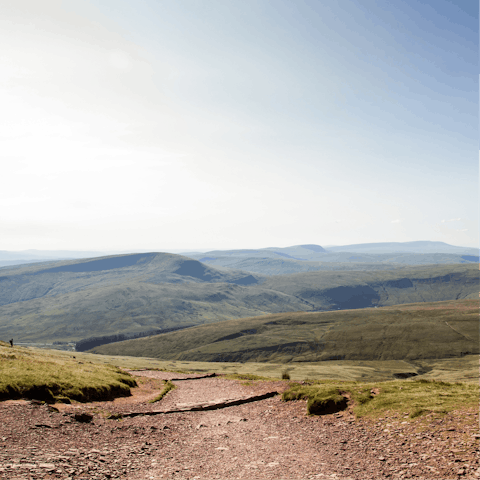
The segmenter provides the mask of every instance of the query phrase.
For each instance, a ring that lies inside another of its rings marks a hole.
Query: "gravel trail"
[[[178,479],[184,480],[277,479],[359,480],[416,478],[421,479],[480,479],[478,409],[462,409],[443,416],[426,416],[412,422],[402,416],[368,420],[355,419],[348,412],[320,417],[307,417],[305,401],[282,402],[280,395],[256,402],[210,411],[175,413],[167,415],[143,416],[114,420],[106,418],[113,413],[170,409],[180,405],[232,399],[288,388],[286,382],[244,382],[217,377],[177,381],[176,386],[160,403],[148,403],[162,388],[162,380],[179,376],[166,372],[143,371],[134,373],[140,384],[131,397],[92,404],[58,405],[54,408],[25,401],[0,402],[0,479],[11,480],[58,479],[67,480],[102,480],[114,478],[133,480]],[[92,421],[84,423],[75,419],[81,413],[92,414]]]

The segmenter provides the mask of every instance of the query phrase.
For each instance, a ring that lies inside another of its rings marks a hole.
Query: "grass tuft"
[[[285,369],[282,373],[282,380],[290,380],[290,375],[288,371],[286,370]]]
[[[175,385],[169,380],[165,382],[165,385],[163,389],[159,395],[153,399],[148,402],[150,403],[155,403],[159,401],[170,391],[176,388],[176,385]]]
[[[224,376],[225,379],[240,380],[252,380],[250,381],[257,380],[272,380],[272,378],[267,377],[258,375],[245,373],[245,374],[232,373]]]
[[[413,418],[412,419],[422,415],[422,414],[426,412],[426,410],[422,408],[418,407],[414,408],[411,412],[410,411],[409,418]]]

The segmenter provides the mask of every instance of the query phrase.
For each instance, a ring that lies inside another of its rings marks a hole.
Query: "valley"
[[[375,271],[369,270],[321,271],[276,275],[263,275],[241,270],[212,267],[190,258],[179,255],[152,252],[141,254],[119,255],[90,259],[48,262],[0,269],[0,339],[34,343],[73,342],[92,337],[123,334],[133,335],[148,331],[161,333],[162,329],[213,323],[228,320],[292,312],[315,312],[388,306],[399,304],[478,298],[478,264],[455,264],[408,266]]]

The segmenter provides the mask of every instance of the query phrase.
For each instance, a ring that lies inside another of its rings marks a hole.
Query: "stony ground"
[[[211,411],[190,411],[115,419],[107,419],[113,413],[168,411],[197,404],[243,398],[275,390],[281,392],[287,387],[286,382],[254,382],[250,385],[221,377],[173,381],[178,387],[157,403],[147,403],[162,390],[162,379],[194,376],[152,371],[136,372],[141,386],[135,390],[132,397],[91,404],[57,405],[53,408],[25,401],[0,402],[0,479],[79,479],[100,480],[113,478],[134,480],[167,479],[246,479],[351,479],[360,480],[409,478],[440,479],[480,479],[479,458],[479,426],[478,409],[462,409],[447,415],[421,417],[412,422],[406,415],[388,416],[375,420],[356,419],[348,412],[320,417],[307,417],[305,401],[282,402],[280,396]],[[94,416],[90,422],[80,422],[80,412]]]

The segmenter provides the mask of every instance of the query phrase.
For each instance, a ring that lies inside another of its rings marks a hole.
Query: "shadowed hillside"
[[[84,290],[91,287],[101,287],[135,281],[144,281],[155,284],[164,283],[189,283],[206,282],[213,283],[252,284],[257,283],[259,277],[244,272],[219,270],[183,256],[164,253],[141,253],[80,260],[51,262],[49,263],[28,265],[13,269],[0,269],[0,305],[6,305],[11,303]]]
[[[125,355],[151,357],[168,360],[223,362],[315,362],[329,360],[408,360],[456,357],[479,353],[478,300],[461,300],[456,301],[400,305],[380,308],[316,313],[293,313],[270,315],[260,317],[226,321],[212,325],[206,325],[171,333],[97,347],[90,352],[111,355]]]
[[[77,341],[91,337],[125,334],[129,336],[142,332],[276,313],[299,311],[321,311],[468,298],[478,296],[478,265],[453,265],[414,267],[386,271],[364,272],[360,271],[318,272],[265,277],[240,271],[219,270],[183,256],[158,253],[145,253],[20,267],[15,269],[3,269],[0,279],[0,339],[14,338],[18,342]]]

